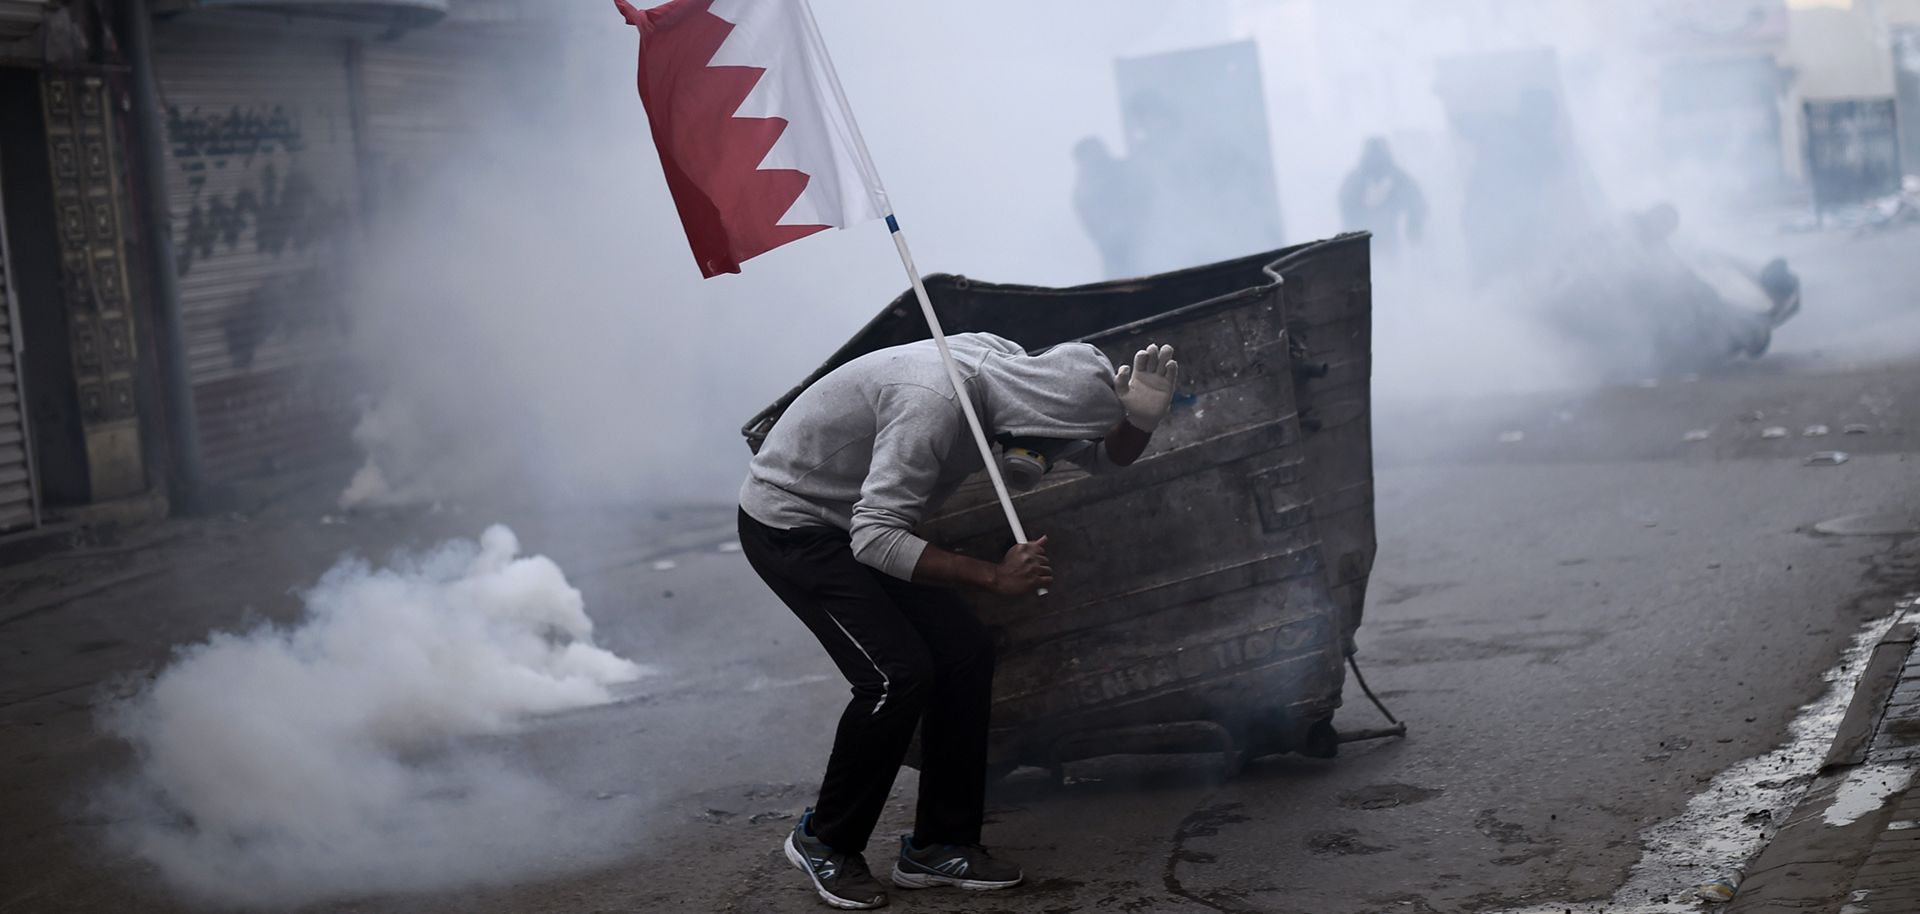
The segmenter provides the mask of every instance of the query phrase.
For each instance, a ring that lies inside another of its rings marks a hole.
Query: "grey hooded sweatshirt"
[[[881,349],[842,364],[803,391],[785,411],[752,461],[740,495],[741,509],[759,522],[778,529],[826,525],[849,531],[855,559],[900,579],[910,580],[927,543],[912,531],[983,464],[933,340]],[[1089,344],[1064,344],[1031,356],[1010,340],[984,332],[949,336],[949,344],[971,400],[988,434],[1084,440],[1099,439],[1125,416],[1112,385],[1114,368],[1102,352]]]

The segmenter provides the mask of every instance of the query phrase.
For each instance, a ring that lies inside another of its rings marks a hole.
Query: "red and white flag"
[[[674,0],[643,10],[624,0],[614,0],[627,21],[640,30],[638,86],[667,181],[701,271],[706,277],[739,272],[741,262],[830,227],[842,228],[891,215],[886,197],[837,79],[806,0]]]

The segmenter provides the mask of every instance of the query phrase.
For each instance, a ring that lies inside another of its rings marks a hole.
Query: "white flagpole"
[[[805,39],[817,57],[820,81],[829,92],[840,116],[836,125],[846,132],[841,139],[853,155],[870,201],[884,217],[941,357],[945,368],[1015,539],[1025,545],[1029,540],[1015,509],[990,443],[961,377],[944,332],[931,303],[897,220],[886,200],[885,194],[838,78],[807,0],[796,0]],[[1049,591],[1042,587],[1037,593],[1044,595]]]
[[[1030,542],[1015,509],[989,441],[953,358],[944,330],[932,306],[921,277],[914,264],[905,238],[894,215],[888,212],[886,222],[941,356],[942,360],[1006,517],[1017,542],[1023,544]],[[1038,592],[1044,595],[1047,591],[1042,589]]]

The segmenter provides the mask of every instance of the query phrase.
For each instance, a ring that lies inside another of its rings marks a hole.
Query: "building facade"
[[[348,458],[358,388],[347,340],[352,273],[370,220],[424,170],[469,139],[492,95],[482,90],[511,76],[504,62],[528,58],[539,21],[520,0],[385,0],[348,4],[282,0],[0,0],[0,327],[0,533],[20,530],[109,503],[169,496],[175,507],[213,499],[253,479]]]

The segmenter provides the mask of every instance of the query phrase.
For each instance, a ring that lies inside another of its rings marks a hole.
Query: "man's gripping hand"
[[[1030,594],[1051,585],[1053,578],[1050,563],[1045,551],[1047,537],[1043,536],[1032,542],[1013,546],[995,569],[990,589],[994,593],[1010,596]]]
[[[1152,432],[1168,414],[1178,379],[1178,363],[1173,360],[1173,348],[1166,345],[1150,345],[1135,355],[1133,363],[1119,368],[1114,381],[1114,389],[1125,409],[1128,423],[1143,431]]]

